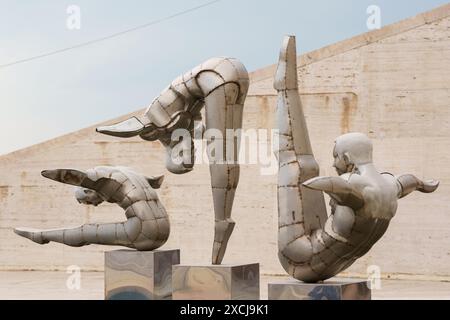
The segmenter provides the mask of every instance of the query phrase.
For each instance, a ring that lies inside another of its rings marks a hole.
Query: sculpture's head
[[[361,133],[349,133],[336,138],[335,145],[333,152],[334,162],[333,166],[339,175],[353,171],[355,167],[372,162],[372,158],[373,146],[371,140],[365,135]]]
[[[104,200],[100,195],[100,194],[93,190],[85,188],[79,187],[77,187],[75,191],[75,197],[79,203],[89,205],[97,206],[103,202]]]

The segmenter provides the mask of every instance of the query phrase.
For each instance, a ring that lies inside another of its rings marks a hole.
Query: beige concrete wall
[[[300,57],[299,77],[303,101],[313,147],[323,175],[332,175],[332,150],[334,138],[348,131],[364,131],[374,140],[376,164],[380,170],[396,173],[412,173],[421,178],[436,178],[442,182],[438,191],[432,195],[414,194],[401,201],[397,214],[384,238],[364,257],[348,270],[348,274],[365,274],[368,265],[379,265],[384,276],[450,280],[450,122],[450,30],[449,5],[437,11],[319,50]],[[162,147],[157,143],[144,142],[137,139],[121,140],[97,134],[92,127],[0,158],[0,269],[62,269],[74,263],[86,270],[101,270],[103,266],[102,252],[107,248],[96,246],[72,248],[56,244],[39,246],[17,236],[11,231],[14,226],[45,228],[77,225],[82,223],[123,220],[122,211],[111,204],[92,208],[79,205],[72,196],[72,187],[57,184],[40,177],[40,170],[47,168],[70,167],[84,169],[98,165],[127,165],[147,174],[164,173]],[[233,217],[237,223],[224,263],[260,262],[262,273],[283,274],[277,259],[277,238],[276,175],[262,176],[258,165],[247,165],[242,168],[241,178],[234,206]],[[202,163],[189,174],[176,176],[166,172],[166,180],[159,194],[171,218],[172,232],[166,248],[182,248],[182,263],[209,263],[213,226],[212,202],[208,166]],[[250,94],[245,107],[244,128],[275,128],[275,93],[272,88],[273,66],[253,73]],[[301,51],[301,34],[297,41]]]

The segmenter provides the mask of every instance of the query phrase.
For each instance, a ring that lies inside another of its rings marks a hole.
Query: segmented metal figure
[[[432,192],[437,189],[439,182],[435,181],[424,182],[411,175],[395,177],[388,173],[379,173],[372,162],[372,142],[362,133],[350,133],[337,138],[333,154],[335,160],[334,165],[340,177],[319,177],[319,167],[314,157],[298,91],[295,36],[285,37],[273,86],[278,92],[277,112],[280,144],[278,153],[279,163],[278,192],[279,227],[279,259],[286,272],[296,279],[308,282],[315,282],[328,279],[349,267],[357,259],[367,253],[386,231],[390,221],[397,211],[397,200],[416,190],[427,193]],[[331,216],[327,215],[323,194],[323,191],[331,197]]]
[[[239,179],[239,167],[238,163],[239,139],[237,135],[233,136],[232,141],[227,137],[226,130],[242,129],[242,119],[243,107],[249,84],[248,74],[243,64],[234,58],[219,57],[210,59],[174,80],[150,105],[143,116],[139,118],[134,117],[118,124],[97,128],[98,132],[119,137],[130,137],[138,135],[143,139],[151,141],[158,140],[166,147],[166,168],[172,173],[181,174],[191,171],[194,165],[193,141],[196,124],[200,123],[203,129],[201,111],[205,106],[205,120],[206,130],[215,129],[221,134],[213,137],[208,143],[214,142],[216,146],[221,144],[223,152],[215,155],[209,154],[211,180],[215,219],[215,232],[212,256],[212,264],[221,264],[228,242],[234,227],[235,223],[231,218],[231,212],[235,193]],[[177,129],[186,129],[190,131],[190,137],[181,139],[173,139],[172,134]],[[179,154],[178,150],[191,150],[190,154],[184,154],[181,162],[172,155]]]
[[[154,189],[159,188],[163,180],[163,176],[149,178],[136,173],[127,168],[119,167],[100,166],[84,172],[70,169],[49,170],[41,172],[44,177],[67,184],[78,186],[75,196],[79,203],[96,206],[104,201],[115,203],[125,210],[127,221],[118,223],[96,224],[88,224],[75,228],[47,230],[39,230],[24,228],[14,229],[17,234],[40,244],[44,244],[53,241],[76,247],[92,244],[112,245],[123,246],[143,251],[149,251],[161,247],[169,238],[170,226],[168,216]]]

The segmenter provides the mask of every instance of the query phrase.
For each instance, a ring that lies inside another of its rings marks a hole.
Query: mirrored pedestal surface
[[[173,266],[172,280],[173,292],[173,300],[259,300],[260,296],[260,285],[259,264],[247,264],[245,265],[201,265],[197,266],[189,265],[177,265]]]
[[[292,279],[293,280],[282,281],[268,284],[268,299],[271,300],[371,300],[371,291],[367,285],[367,281],[353,280],[334,281],[331,279],[322,283],[315,283],[311,284]]]
[[[134,250],[118,250],[105,252],[105,300],[162,300],[171,299],[172,295],[172,265],[180,263],[180,250],[174,250],[136,251]]]

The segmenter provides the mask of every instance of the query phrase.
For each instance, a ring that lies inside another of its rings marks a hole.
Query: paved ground
[[[71,299],[103,299],[103,272],[81,272],[80,290],[68,289],[67,282],[70,275],[63,272],[20,271],[16,272],[9,271],[7,272],[0,272],[0,299],[56,299],[60,300]],[[373,291],[373,299],[443,299],[450,300],[450,282],[411,281],[407,280],[382,280],[381,284],[382,289]],[[261,276],[261,299],[267,299],[267,283],[270,281],[276,281],[283,280],[285,277]]]

